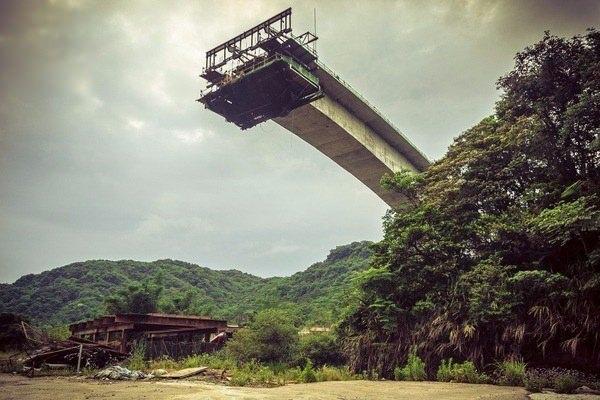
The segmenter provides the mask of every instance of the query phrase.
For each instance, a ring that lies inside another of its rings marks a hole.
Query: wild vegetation
[[[359,292],[354,309],[343,320],[340,330],[353,371],[375,371],[382,376],[392,376],[395,368],[411,362],[411,348],[426,362],[431,377],[442,359],[466,360],[485,370],[506,359],[523,360],[530,365],[557,365],[598,370],[600,366],[600,195],[600,33],[591,29],[586,35],[565,39],[547,34],[540,41],[515,56],[515,69],[499,79],[498,87],[503,91],[494,114],[457,137],[445,156],[420,175],[404,171],[384,178],[382,184],[407,196],[407,206],[388,213],[384,220],[384,240],[377,244],[373,263],[355,279]]]
[[[194,355],[176,361],[167,357],[154,360],[144,360],[145,351],[143,342],[137,343],[126,366],[134,370],[143,370],[147,372],[158,369],[170,370],[203,366],[219,371],[222,375],[230,377],[230,384],[237,386],[275,386],[289,383],[340,380],[361,379],[362,375],[352,373],[344,363],[336,336],[330,332],[311,334],[301,337],[298,332],[299,328],[285,311],[273,309],[258,312],[247,326],[236,332],[223,349],[215,353]],[[307,347],[307,343],[315,344],[315,347]],[[319,348],[326,351],[319,353]]]
[[[598,379],[574,369],[600,370],[600,81],[600,33],[591,29],[586,35],[565,39],[546,34],[541,41],[517,54],[514,69],[497,81],[502,94],[493,114],[459,136],[442,159],[420,174],[404,171],[382,178],[382,185],[405,196],[407,203],[384,216],[384,240],[374,245],[363,241],[334,249],[324,261],[290,277],[264,279],[236,271],[215,271],[170,259],[147,263],[128,261],[89,261],[22,278],[13,284],[0,286],[0,311],[16,312],[42,323],[66,322],[96,316],[105,312],[174,312],[211,315],[246,324],[220,353],[177,360],[144,360],[141,348],[131,358],[131,367],[144,368],[207,366],[231,371],[232,385],[270,385],[323,380],[381,378],[523,385],[533,392],[549,386],[567,394],[582,384],[599,389]],[[299,337],[298,332],[303,325],[337,323],[337,332]]]
[[[329,325],[339,318],[338,312],[347,302],[351,274],[365,268],[372,253],[370,242],[355,242],[332,250],[325,260],[289,277],[262,278],[234,270],[213,270],[193,264],[171,260],[162,260],[150,262],[96,260],[76,263],[41,273],[24,276],[12,284],[0,284],[0,312],[10,312],[25,316],[37,325],[58,325],[98,316],[108,312],[144,312],[155,311],[203,315],[226,319],[233,323],[246,323],[256,311],[271,308],[286,310],[292,319],[305,325]]]

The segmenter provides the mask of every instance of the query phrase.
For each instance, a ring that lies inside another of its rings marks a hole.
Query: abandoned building
[[[227,325],[227,321],[212,319],[208,317],[151,313],[152,314],[120,314],[103,316],[95,319],[71,324],[69,328],[72,336],[106,345],[122,352],[130,352],[139,342],[144,344],[147,358],[153,358],[164,356],[179,358],[189,355],[214,351],[221,347],[226,339],[231,336],[236,327]]]

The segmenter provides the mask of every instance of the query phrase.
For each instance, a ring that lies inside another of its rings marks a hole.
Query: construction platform
[[[207,108],[216,113],[225,117],[227,121],[235,124],[242,129],[250,128],[260,123],[273,118],[287,115],[290,111],[314,100],[322,96],[319,84],[318,78],[305,67],[290,57],[279,54],[275,54],[267,58],[259,60],[235,71],[235,74],[227,75],[223,78],[226,82],[205,94],[200,100]]]
[[[398,193],[389,191],[380,186],[382,176],[402,170],[423,171],[431,164],[418,149],[374,107],[370,104],[337,75],[318,60],[315,44],[318,37],[310,31],[298,36],[293,35],[291,25],[291,7],[210,50],[206,54],[206,64],[201,76],[210,83],[198,100],[208,108],[244,130],[271,119],[310,144],[357,178],[390,206],[399,207],[407,200]]]

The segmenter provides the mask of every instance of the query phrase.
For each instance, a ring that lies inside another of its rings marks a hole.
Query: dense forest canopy
[[[412,347],[433,367],[443,358],[471,360],[480,366],[511,357],[522,358],[532,364],[574,365],[598,369],[600,365],[600,198],[600,33],[591,29],[586,35],[567,39],[546,34],[542,40],[517,55],[514,69],[497,81],[502,94],[496,105],[496,112],[459,136],[444,157],[422,174],[403,172],[383,178],[382,184],[405,195],[409,200],[405,207],[388,213],[384,220],[384,239],[378,244],[372,266],[355,279],[359,288],[358,304],[343,321],[340,328],[352,366],[356,371],[373,370],[390,377],[394,367],[402,363]]]

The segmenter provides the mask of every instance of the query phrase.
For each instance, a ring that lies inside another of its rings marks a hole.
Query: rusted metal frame
[[[206,62],[205,66],[206,70],[217,69],[233,59],[238,58],[236,54],[230,50],[230,47],[237,47],[239,52],[246,52],[254,50],[258,48],[262,42],[273,37],[282,36],[291,31],[291,7],[257,25],[250,29],[210,50],[206,54]],[[250,37],[250,45],[243,49],[243,40]],[[279,21],[279,29],[274,32],[271,26]],[[223,60],[217,64],[217,55],[222,52],[223,54]],[[267,35],[266,39],[261,38],[260,34],[263,28]],[[228,56],[228,51],[234,54]]]
[[[306,32],[296,37],[293,37],[300,45],[305,46],[317,40],[318,36],[315,35],[309,31]],[[310,51],[313,53],[315,53],[313,49],[308,48],[306,49]]]
[[[99,332],[104,332],[108,333],[116,331],[120,331],[124,329],[134,329],[135,325],[134,323],[121,323],[108,326],[93,328],[82,330],[78,330],[71,333],[79,335],[88,334],[95,334]]]
[[[134,314],[132,315],[120,315],[115,322],[126,322],[138,324],[155,325],[163,325],[177,327],[201,327],[217,325],[222,325],[226,326],[226,321],[222,320],[218,320],[195,318],[178,317],[162,315],[140,315]]]

